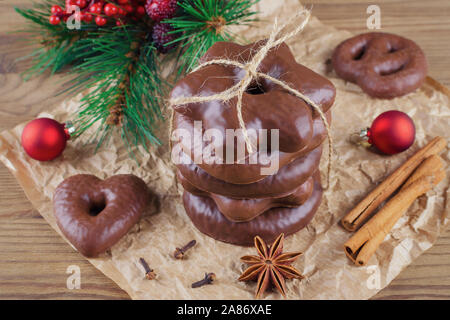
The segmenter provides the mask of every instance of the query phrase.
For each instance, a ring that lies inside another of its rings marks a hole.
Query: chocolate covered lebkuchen
[[[258,235],[268,242],[272,241],[281,233],[287,235],[297,232],[308,224],[314,216],[321,202],[322,194],[319,165],[323,149],[322,145],[327,135],[324,123],[317,111],[305,102],[269,80],[259,79],[244,92],[242,103],[242,115],[247,130],[270,132],[277,128],[279,135],[278,144],[273,144],[271,133],[265,140],[258,135],[255,142],[265,144],[266,148],[258,148],[251,152],[239,153],[238,146],[227,139],[227,130],[239,131],[242,127],[237,118],[237,98],[221,101],[184,104],[174,106],[173,129],[173,152],[178,155],[177,176],[185,190],[183,200],[186,211],[193,223],[200,231],[217,240],[243,246],[252,245],[254,237]],[[331,110],[335,97],[335,88],[330,81],[304,66],[297,63],[288,46],[283,44],[269,51],[257,70],[284,82],[310,99],[320,107],[330,125]],[[237,84],[245,74],[239,67],[211,64],[196,70],[177,83],[170,98],[208,96],[224,92]],[[251,60],[265,42],[261,41],[247,46],[242,46],[232,43],[219,42],[212,46],[200,61],[205,62],[218,59],[234,60],[244,64]],[[205,138],[205,133],[215,129],[214,151],[209,156],[209,161],[198,161],[198,154],[211,147],[212,141]],[[274,159],[279,168],[268,175],[263,169],[272,166]],[[261,160],[263,152],[268,153],[269,164]],[[239,136],[234,136],[234,142],[239,141]]]
[[[149,190],[145,182],[137,176],[129,174],[119,174],[104,180],[90,174],[79,174],[70,177],[61,182],[56,189],[53,198],[54,213],[58,227],[64,235],[80,253],[87,257],[96,257],[110,248],[122,238],[139,220],[148,206],[156,200],[156,195]]]
[[[393,34],[378,32],[371,32],[360,34],[344,41],[336,47],[332,57],[332,65],[337,75],[344,80],[355,83],[362,88],[362,90],[372,97],[384,99],[392,99],[412,92],[421,87],[425,81],[428,70],[428,64],[424,53],[420,47],[412,40]]]
[[[243,97],[242,112],[247,131],[269,130],[274,129],[279,130],[279,149],[273,150],[273,156],[279,158],[280,167],[286,165],[296,158],[307,153],[323,142],[324,135],[316,141],[316,146],[312,145],[314,121],[318,116],[304,101],[290,94],[282,88],[264,79],[260,79],[247,90]],[[187,104],[173,107],[175,112],[173,127],[177,129],[183,129],[193,134],[194,121],[200,121],[203,133],[209,129],[222,133],[220,140],[215,142],[217,148],[223,148],[223,156],[219,156],[213,161],[196,164],[217,179],[236,184],[246,184],[256,182],[265,178],[261,171],[265,165],[260,163],[260,150],[250,154],[246,153],[243,159],[236,159],[234,164],[226,163],[227,154],[232,152],[233,157],[238,157],[237,144],[229,145],[226,140],[226,130],[241,130],[237,115],[236,103],[237,97],[229,100]],[[269,52],[258,68],[259,72],[268,74],[288,84],[308,97],[321,107],[322,112],[326,113],[331,107],[335,98],[335,88],[330,81],[311,70],[297,63],[289,48],[285,43]],[[242,69],[219,65],[208,65],[188,75],[177,83],[171,93],[171,99],[196,96],[208,96],[221,93],[238,83],[243,77]],[[232,43],[219,42],[212,46],[201,60],[201,63],[220,58],[232,59],[246,64],[265,42],[261,41],[254,44],[243,46]],[[209,142],[194,146],[194,139],[181,139],[180,144],[186,154],[194,158],[194,148],[204,150]],[[251,163],[250,159],[256,159],[257,164]]]
[[[239,222],[249,221],[255,218],[271,208],[280,207],[298,207],[308,200],[308,198],[312,195],[314,182],[312,176],[288,195],[280,197],[273,197],[257,199],[235,199],[200,190],[191,184],[178,172],[178,178],[186,191],[194,195],[205,197],[209,197],[213,199],[219,210],[226,218],[232,221]]]
[[[254,237],[258,235],[266,241],[270,243],[280,234],[290,235],[304,228],[313,218],[321,202],[322,194],[322,189],[319,174],[317,174],[314,180],[314,188],[312,194],[305,203],[300,206],[293,208],[278,207],[270,209],[253,220],[245,222],[233,222],[226,218],[218,209],[214,201],[208,197],[196,196],[186,191],[184,193],[183,200],[186,211],[193,223],[200,231],[217,240],[233,244],[244,246],[252,246],[254,243]]]
[[[306,181],[318,168],[322,153],[323,148],[321,145],[306,155],[296,159],[280,169],[276,175],[271,175],[257,182],[249,184],[232,184],[213,177],[194,163],[188,164],[178,164],[177,167],[182,176],[198,189],[228,197],[239,199],[255,199],[273,197],[281,197],[289,194],[300,185]]]

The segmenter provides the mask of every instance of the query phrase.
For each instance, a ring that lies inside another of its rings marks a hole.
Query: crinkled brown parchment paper
[[[431,80],[415,93],[390,101],[370,99],[356,86],[337,79],[326,63],[336,45],[352,35],[320,23],[317,19],[313,19],[302,34],[289,43],[299,62],[331,79],[337,88],[337,99],[333,109],[333,135],[337,154],[331,179],[333,187],[325,193],[322,204],[316,216],[307,228],[287,238],[285,246],[288,251],[303,250],[304,254],[294,265],[306,275],[305,281],[287,281],[289,299],[367,299],[389,284],[399,273],[424,251],[430,248],[449,222],[448,191],[449,182],[448,178],[437,188],[415,202],[384,242],[366,267],[356,267],[345,257],[343,245],[350,235],[337,224],[340,218],[370,190],[420,147],[437,135],[448,137],[450,115],[449,98]],[[48,163],[33,161],[24,154],[19,143],[23,124],[0,135],[0,158],[17,178],[34,206],[55,230],[59,232],[53,216],[51,199],[54,189],[65,178],[78,173],[91,173],[103,178],[120,173],[133,173],[143,178],[160,197],[161,207],[149,209],[144,218],[124,238],[102,257],[88,260],[96,267],[113,280],[134,299],[252,299],[255,284],[238,282],[237,278],[245,267],[239,260],[242,255],[254,253],[253,248],[243,248],[222,243],[207,237],[196,230],[185,214],[180,198],[181,187],[177,186],[174,170],[167,153],[167,147],[156,149],[146,156],[140,166],[130,159],[118,139],[95,154],[90,147],[82,147],[82,141],[69,143],[63,157]],[[417,140],[414,146],[405,153],[394,156],[381,156],[353,144],[349,140],[351,134],[368,125],[379,113],[391,109],[406,111],[414,120],[417,127]],[[268,35],[274,16],[285,17],[300,9],[297,0],[281,1],[263,0],[259,5],[263,20],[259,26],[242,30],[242,34],[250,40],[260,39]],[[77,99],[63,103],[51,112],[51,116],[65,122],[78,106]],[[175,247],[181,245],[195,238],[198,244],[184,261],[175,260],[170,256]],[[189,284],[203,277],[204,272],[216,272],[218,279],[215,284],[192,290]],[[143,270],[138,261],[143,256],[155,270],[159,277],[153,281],[143,280]],[[270,292],[264,298],[277,299],[281,296]],[[447,150],[442,156],[448,164],[450,155]],[[326,165],[324,156],[322,168]]]

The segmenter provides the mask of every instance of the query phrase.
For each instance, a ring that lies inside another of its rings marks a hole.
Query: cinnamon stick
[[[424,160],[423,162],[395,196],[368,222],[347,241],[344,246],[346,255],[356,264],[362,266],[366,264],[398,220],[416,199],[430,190],[441,181],[445,178],[445,172],[443,169],[443,161],[438,155],[433,155]]]
[[[441,137],[437,137],[417,152],[372,191],[354,208],[341,220],[341,223],[344,228],[349,231],[354,231],[360,227],[370,216],[375,209],[401,186],[408,178],[411,174],[426,158],[439,153],[446,147],[447,143],[445,139]]]

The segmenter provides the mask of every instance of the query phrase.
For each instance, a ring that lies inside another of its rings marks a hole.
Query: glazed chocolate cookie
[[[302,205],[296,208],[274,208],[267,211],[263,214],[248,222],[231,222],[223,215],[219,211],[216,205],[212,199],[207,197],[196,196],[185,191],[183,196],[184,206],[188,215],[196,227],[203,233],[217,240],[233,244],[244,246],[252,246],[254,242],[254,237],[258,235],[263,238],[266,242],[270,243],[280,234],[290,235],[304,228],[313,218],[321,202],[322,194],[322,189],[318,172],[314,178],[315,182],[313,192],[310,198]]]
[[[336,48],[332,57],[332,63],[337,75],[345,80],[355,83],[361,87],[364,92],[373,97],[378,98],[390,99],[401,96],[414,91],[422,85],[427,75],[427,62],[424,54],[420,47],[414,42],[408,39],[393,34],[372,32],[372,33],[361,34],[343,42]]]
[[[272,208],[281,207],[297,207],[306,202],[313,192],[314,180],[312,176],[290,194],[282,197],[278,197],[257,199],[235,199],[200,190],[188,182],[178,170],[177,176],[186,191],[196,196],[209,197],[214,201],[219,211],[230,221],[241,222],[250,221]]]
[[[239,184],[246,185],[255,183],[263,180],[272,175],[278,174],[278,172],[274,172],[264,175],[262,170],[271,166],[257,161],[254,163],[235,163],[231,164],[211,163],[204,162],[195,165],[202,169],[211,176],[219,180],[232,184]],[[325,127],[322,120],[317,116],[313,121],[313,135],[308,145],[303,149],[298,152],[294,153],[274,152],[270,155],[272,160],[278,158],[278,168],[280,169],[299,158],[308,154],[321,145],[327,136]],[[183,152],[191,159],[195,159],[195,149],[204,151],[207,146],[206,142],[202,140],[202,145],[194,144],[194,140],[181,138],[174,144],[173,155],[175,159],[174,153],[178,153],[180,160],[177,165],[182,162]],[[193,121],[182,115],[175,113],[173,121],[173,125],[174,129],[183,129],[183,132],[188,132],[193,138],[195,129]],[[325,114],[327,120],[331,125],[331,110]],[[185,177],[192,182],[186,174]],[[216,193],[226,195],[220,192]],[[191,160],[189,163],[195,162]]]
[[[268,148],[276,158],[280,155],[281,167],[306,152],[314,133],[314,120],[318,116],[307,103],[266,79],[259,79],[251,84],[243,97],[242,112],[245,124],[249,133],[275,129],[279,130],[279,149],[271,145],[271,140],[267,139]],[[237,145],[227,146],[226,130],[240,130],[241,127],[237,118],[237,97],[226,101],[216,101],[174,106],[175,114],[174,129],[183,129],[183,127],[194,127],[195,120],[201,122],[203,133],[211,128],[222,135],[215,142],[217,148],[223,149],[221,160],[234,157],[234,161],[246,164],[235,166],[214,161],[210,164],[204,163],[200,166],[207,172],[222,181],[239,184],[253,183],[264,178],[260,170],[262,164],[252,165],[252,161],[260,161],[259,150],[250,155],[246,152],[238,158]],[[320,106],[323,112],[328,112],[335,100],[335,88],[330,81],[311,70],[297,63],[289,48],[285,43],[270,51],[257,70],[283,81],[304,94]],[[234,67],[219,65],[209,65],[189,74],[176,84],[171,94],[172,99],[186,97],[211,95],[223,92],[237,84],[244,76],[243,70]],[[202,58],[202,62],[220,58],[233,59],[244,63],[248,62],[265,42],[261,41],[244,47],[233,43],[221,42],[214,44]],[[190,150],[196,150],[197,146],[183,144],[185,153],[192,157]]]
[[[155,196],[149,190],[144,181],[133,175],[117,175],[105,180],[100,179],[92,175],[80,174],[67,178],[56,188],[53,199],[54,214],[58,225],[61,231],[80,253],[87,257],[95,257],[102,253],[112,246],[124,236],[134,224],[138,222],[148,204],[154,200]]]
[[[275,197],[282,197],[293,193],[296,188],[303,183],[318,169],[323,148],[324,147],[320,146],[304,156],[301,157],[282,167],[276,175],[268,176],[262,180],[249,184],[234,184],[228,183],[213,177],[195,164],[184,164],[176,165],[179,171],[187,181],[198,189],[224,196],[239,199],[253,199]]]

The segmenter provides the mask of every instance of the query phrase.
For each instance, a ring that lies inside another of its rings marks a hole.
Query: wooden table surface
[[[0,299],[129,299],[128,295],[115,284],[92,266],[58,236],[31,205],[16,181],[6,168],[0,163]],[[321,0],[303,2],[313,4],[313,14],[319,17],[325,23],[355,32],[366,32],[367,5],[377,3],[381,9],[382,31],[395,33],[414,39],[426,52],[430,66],[430,75],[446,85],[450,86],[450,0],[380,0],[376,1],[352,0]],[[61,83],[61,76],[55,76],[50,78],[46,75],[25,83],[21,79],[19,73],[27,68],[28,63],[14,60],[27,52],[21,43],[17,41],[20,36],[9,32],[19,28],[23,22],[13,11],[14,6],[24,7],[30,6],[31,0],[0,0],[0,130],[11,128],[21,122],[32,119],[41,111],[49,110],[63,99],[54,95]],[[446,230],[438,240],[436,244],[406,269],[386,288],[373,298],[378,299],[450,299],[450,230]],[[81,290],[68,290],[66,284],[68,275],[66,271],[69,265],[78,265],[81,270]]]

